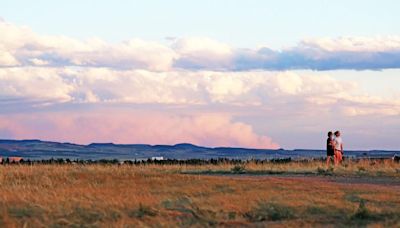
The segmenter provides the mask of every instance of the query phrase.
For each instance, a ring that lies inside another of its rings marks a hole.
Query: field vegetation
[[[10,164],[0,166],[0,227],[135,227],[139,226],[158,227],[167,227],[262,226],[287,226],[291,227],[308,226],[366,226],[364,225],[398,227],[400,223],[400,164],[389,160],[364,160],[360,161],[347,161],[342,166],[335,168],[328,168],[323,161],[281,162],[218,162],[214,164],[167,164],[159,162],[136,164]]]

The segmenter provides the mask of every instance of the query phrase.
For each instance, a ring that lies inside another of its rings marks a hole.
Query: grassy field
[[[201,227],[224,226],[287,226],[291,227],[308,226],[363,226],[367,225],[400,227],[400,165],[389,160],[381,162],[364,160],[357,162],[350,161],[335,169],[327,169],[323,162],[260,163],[253,162],[236,165],[227,164],[194,166],[178,165],[6,165],[0,166],[0,227],[83,227],[135,227],[139,226],[162,227],[188,226]]]

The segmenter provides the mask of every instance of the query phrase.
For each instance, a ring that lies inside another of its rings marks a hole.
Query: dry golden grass
[[[44,226],[61,227],[67,226],[74,227],[86,226],[90,227],[165,226],[169,227],[180,226],[225,226],[238,225],[249,226],[264,224],[271,226],[287,225],[288,226],[363,225],[400,226],[400,187],[391,185],[379,185],[371,183],[355,184],[330,181],[325,176],[309,177],[301,177],[217,175],[188,175],[181,172],[201,170],[229,171],[235,166],[226,164],[212,166],[146,165],[135,166],[125,165],[18,165],[0,166],[0,227],[40,227]],[[352,176],[369,175],[373,178],[389,177],[398,180],[400,165],[389,161],[373,164],[367,161],[356,163],[350,163],[333,171],[334,174]],[[325,167],[322,162],[300,163],[292,163],[282,164],[261,164],[249,163],[245,165],[245,171],[276,170],[302,173],[306,171],[318,173]],[[360,206],[360,202],[364,202],[367,207]]]
[[[342,165],[335,167],[331,164],[328,168],[325,162],[317,161],[317,160],[281,163],[277,162],[256,163],[254,161],[237,165],[223,163],[215,165],[200,165],[196,166],[192,165],[188,166],[170,167],[173,171],[177,169],[182,172],[205,173],[209,172],[210,173],[216,172],[217,173],[231,172],[235,167],[239,167],[244,170],[245,173],[274,174],[307,174],[328,175],[351,176],[373,176],[400,177],[400,164],[389,159],[381,160],[371,160],[365,159],[363,160],[350,160],[344,161]],[[169,168],[163,167],[164,170]]]

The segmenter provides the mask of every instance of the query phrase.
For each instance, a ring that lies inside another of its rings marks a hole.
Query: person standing
[[[343,159],[343,142],[342,140],[340,131],[337,131],[333,134],[335,135],[334,144],[334,149],[335,161],[335,165],[338,165]]]
[[[334,141],[333,134],[330,130],[328,133],[327,144],[327,157],[326,164],[328,168],[331,160],[332,158],[335,162],[334,153]]]

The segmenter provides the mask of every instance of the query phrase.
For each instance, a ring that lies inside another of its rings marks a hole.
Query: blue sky
[[[400,15],[397,11],[400,7],[400,2],[393,0],[355,0],[351,1],[339,0],[335,1],[317,0],[289,1],[290,0],[272,1],[257,0],[243,1],[239,0],[221,1],[210,0],[196,1],[177,0],[161,1],[150,0],[142,1],[136,1],[120,0],[116,1],[94,0],[81,1],[77,0],[63,1],[40,0],[32,1],[10,0],[2,0],[0,4],[0,15],[8,21],[21,25],[27,25],[38,33],[56,35],[61,34],[82,39],[95,36],[109,41],[116,42],[134,37],[151,40],[162,41],[166,37],[204,36],[230,44],[236,47],[255,47],[259,45],[266,45],[277,48],[294,44],[300,40],[309,37],[367,36],[400,34]]]
[[[35,1],[3,0],[0,4],[0,118],[0,138],[26,139],[31,138],[87,144],[95,142],[170,144],[185,142],[208,146],[231,146],[265,148],[324,148],[326,131],[342,129],[346,149],[399,149],[400,121],[400,25],[400,1],[329,1],[325,0],[281,1],[210,1],[153,1],[61,1],[39,0]]]

